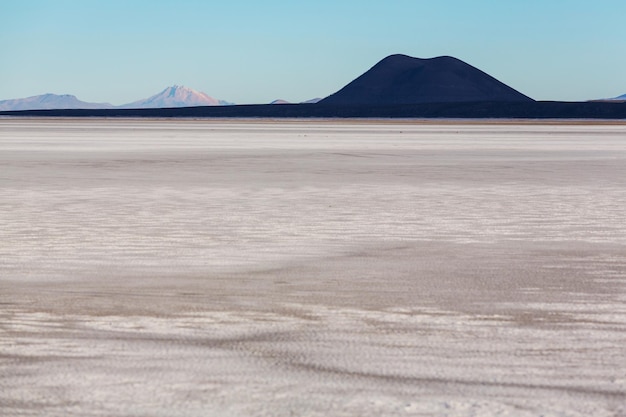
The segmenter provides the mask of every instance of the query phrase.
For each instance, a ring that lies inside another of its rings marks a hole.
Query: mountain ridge
[[[109,103],[92,103],[79,100],[76,96],[69,94],[56,94],[48,93],[40,95],[23,98],[4,100],[0,100],[0,111],[43,110],[88,109],[119,109],[142,108],[159,108],[231,105],[234,104],[223,100],[216,99],[204,93],[184,86],[175,85],[167,87],[160,92],[150,97],[129,103],[116,106]]]
[[[48,93],[19,99],[0,100],[0,110],[6,111],[17,110],[31,110],[66,109],[105,109],[115,107],[109,103],[93,103],[81,101],[75,95],[65,94],[59,95],[57,94]]]

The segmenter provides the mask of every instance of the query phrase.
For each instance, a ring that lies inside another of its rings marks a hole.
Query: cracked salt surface
[[[2,119],[0,129],[0,415],[13,416],[210,416],[393,416],[624,416],[626,407],[626,125],[461,124],[457,123],[290,121],[30,120]]]

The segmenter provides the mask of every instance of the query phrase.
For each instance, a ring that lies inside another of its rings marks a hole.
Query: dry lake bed
[[[491,123],[404,121],[0,119],[0,416],[626,416],[626,123],[526,123],[512,122]]]

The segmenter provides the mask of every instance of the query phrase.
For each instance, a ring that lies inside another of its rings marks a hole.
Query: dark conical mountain
[[[384,105],[430,103],[489,101],[528,102],[533,100],[478,69],[456,58],[445,56],[428,59],[415,58],[399,54],[386,57],[369,70],[337,92],[322,100],[319,104],[348,105]]]

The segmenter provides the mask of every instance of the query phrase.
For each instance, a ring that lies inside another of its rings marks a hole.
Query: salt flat
[[[432,416],[626,416],[626,123],[489,123],[401,121],[127,120],[0,119],[0,416]]]

